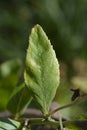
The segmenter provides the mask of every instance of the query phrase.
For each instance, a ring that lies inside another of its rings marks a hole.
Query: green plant
[[[26,63],[25,69],[24,72],[24,81],[21,85],[17,86],[13,92],[11,97],[9,101],[8,100],[7,108],[12,114],[12,119],[8,118],[1,118],[0,121],[0,130],[28,130],[32,128],[30,127],[36,124],[43,124],[51,126],[53,126],[57,129],[60,125],[60,129],[62,130],[64,129],[63,126],[67,127],[69,130],[69,128],[78,129],[72,125],[78,124],[78,122],[74,121],[64,121],[64,123],[59,115],[59,121],[52,119],[52,115],[56,112],[60,110],[71,106],[77,103],[81,102],[81,100],[87,94],[82,95],[76,99],[76,100],[69,104],[67,104],[59,108],[55,109],[52,111],[50,111],[50,107],[53,99],[55,97],[56,91],[59,85],[60,79],[59,63],[58,63],[55,52],[51,44],[42,28],[41,29],[40,25],[36,25],[32,30],[29,40],[29,46],[27,50]],[[42,113],[42,118],[23,118],[23,115],[24,111],[29,105],[32,100],[34,100],[37,104],[38,108]]]

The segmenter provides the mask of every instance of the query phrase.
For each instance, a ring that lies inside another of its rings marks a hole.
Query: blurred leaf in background
[[[11,95],[12,92],[14,88],[17,84],[19,80],[20,74],[21,76],[22,65],[21,61],[17,59],[13,60],[10,60],[1,64],[0,67],[0,110],[6,109],[6,107],[8,100]]]
[[[15,87],[14,91],[13,92],[7,105],[7,109],[12,113],[15,118],[18,118],[21,114],[22,116],[24,112],[30,103],[32,99],[31,93],[30,92],[28,88],[29,87],[26,87],[24,83],[19,86]]]

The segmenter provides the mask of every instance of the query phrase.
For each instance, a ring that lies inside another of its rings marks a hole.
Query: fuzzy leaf
[[[26,69],[24,75],[26,85],[27,85],[32,92],[33,96],[38,103],[39,103],[41,111],[42,111],[45,116],[48,113],[50,105],[54,97],[59,84],[59,66],[55,53],[51,44],[42,28],[41,29],[40,25],[36,25],[32,30],[29,40],[29,46],[27,51],[26,62]]]
[[[29,104],[32,98],[29,90],[25,85],[26,84],[22,84],[22,85],[16,87],[13,92],[11,97],[8,103],[7,108],[11,113],[15,115],[19,115],[22,114],[25,109]]]

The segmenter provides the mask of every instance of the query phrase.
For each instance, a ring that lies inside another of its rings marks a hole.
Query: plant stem
[[[86,96],[87,98],[87,94],[83,94],[85,95],[82,95],[72,102],[73,103],[67,104],[56,109],[52,111],[47,115],[46,115],[45,119],[44,117],[42,118],[34,118],[24,119],[22,126],[26,126],[27,127],[31,125],[34,125],[39,124],[37,125],[41,124],[39,125],[43,124],[53,126],[56,128],[60,125],[60,121],[62,124],[61,120],[62,122],[61,118],[59,122],[54,120],[49,116],[51,116],[56,112],[63,109],[67,108],[80,103],[85,99]],[[69,124],[73,124],[77,122],[75,121],[64,121],[63,124],[64,125],[68,126]],[[83,123],[85,121],[87,124],[87,120],[84,120]],[[61,125],[61,130],[63,127],[61,123]],[[79,122],[78,120],[77,124]]]
[[[31,118],[27,120],[26,118],[25,121],[27,125],[26,124],[25,128],[23,124],[22,125],[21,129],[17,129],[20,130],[24,127],[25,129],[26,128],[27,128],[32,125],[40,125],[38,124],[42,125],[41,124],[52,126],[55,128],[59,128],[57,127],[60,126],[60,122],[58,121],[56,121],[50,118],[47,120],[46,120],[43,118]],[[82,128],[86,128],[87,130],[87,120],[75,120],[73,121],[64,121],[62,122],[65,127],[69,127],[70,125],[74,125],[78,127],[78,126]]]
[[[43,118],[30,118],[28,119],[24,119],[23,123],[24,122],[23,124],[22,122],[22,128],[23,126],[27,127],[31,125],[38,125],[36,124],[40,125],[39,124],[41,125],[42,124],[56,127],[57,128],[59,124],[60,126],[60,123],[59,122],[54,120],[50,118],[47,119],[47,120]]]
[[[63,130],[63,124],[61,115],[59,113],[59,120],[60,126],[60,130]]]
[[[87,98],[87,94],[83,94],[85,95],[82,95],[72,102],[70,103],[60,107],[50,112],[46,115],[46,117],[50,117],[51,116],[58,111],[64,109],[75,105],[78,104],[83,101],[86,96]]]

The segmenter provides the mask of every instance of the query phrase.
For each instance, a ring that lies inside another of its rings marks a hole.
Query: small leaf
[[[26,84],[21,84],[23,85],[18,86],[14,89],[13,93],[8,103],[7,108],[9,111],[15,115],[19,115],[23,113],[24,109],[28,106],[32,98],[29,90],[25,85]]]
[[[7,118],[9,119],[5,118],[0,118],[0,130],[17,130],[19,128],[21,124],[18,122],[14,120]]]
[[[24,75],[26,85],[27,85],[32,92],[33,96],[38,103],[39,103],[41,111],[42,111],[45,116],[48,113],[50,105],[54,97],[59,84],[59,66],[55,53],[51,44],[42,28],[41,29],[40,25],[36,25],[32,30],[29,41],[29,46],[27,51],[26,62],[26,69]]]

